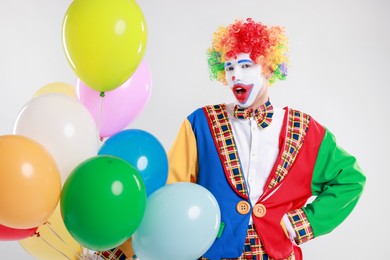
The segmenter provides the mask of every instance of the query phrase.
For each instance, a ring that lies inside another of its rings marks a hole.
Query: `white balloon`
[[[66,179],[73,169],[84,160],[96,155],[98,151],[99,142],[96,125],[89,111],[74,97],[57,93],[48,93],[36,97],[30,100],[23,108],[19,114],[14,125],[14,134],[23,135],[35,140],[46,147],[53,156],[57,163],[61,173],[62,183],[64,183]]]

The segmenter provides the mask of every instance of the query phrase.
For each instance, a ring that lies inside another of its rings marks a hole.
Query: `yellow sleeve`
[[[190,123],[187,118],[182,124],[179,131],[178,135],[176,139],[168,153],[169,169],[169,173],[167,183],[168,184],[176,182],[191,182],[195,183],[197,178],[198,165],[197,162],[197,154],[196,139]]]

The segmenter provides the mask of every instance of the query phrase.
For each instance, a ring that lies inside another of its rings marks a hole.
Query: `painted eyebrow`
[[[249,59],[242,59],[244,60],[239,60],[238,63],[242,63],[246,62],[253,63],[253,61]]]
[[[232,63],[228,62],[224,64],[225,69],[226,67],[232,65],[230,64]]]

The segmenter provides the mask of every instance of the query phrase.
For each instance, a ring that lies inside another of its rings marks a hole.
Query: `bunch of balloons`
[[[2,168],[0,175],[0,240],[20,240],[20,244],[30,253],[40,259],[79,259],[82,254],[82,247],[97,250],[103,250],[118,246],[133,234],[141,221],[146,206],[146,187],[138,169],[117,156],[99,155],[100,137],[109,137],[125,129],[145,107],[151,93],[151,73],[143,57],[146,45],[147,29],[143,13],[134,0],[73,0],[64,16],[62,32],[65,55],[78,78],[76,88],[69,84],[57,82],[46,85],[37,91],[33,97],[21,110],[15,122],[13,134],[0,136],[0,161]],[[157,181],[148,181],[151,190],[165,184],[167,173],[166,153],[155,137],[145,131],[141,133],[159,144],[159,150],[152,155],[143,155],[142,161],[148,161],[142,170],[151,178],[158,176]],[[160,160],[163,166],[156,165]]]
[[[23,248],[38,259],[82,259],[85,250],[102,251],[117,247],[132,237],[135,251],[144,259],[184,259],[192,260],[202,255],[211,245],[216,237],[220,223],[220,213],[218,205],[212,194],[197,184],[187,183],[166,184],[168,173],[168,160],[164,148],[155,136],[146,131],[138,129],[125,129],[143,110],[151,95],[151,73],[143,56],[146,48],[147,30],[144,15],[135,0],[74,0],[66,11],[62,26],[63,44],[66,58],[77,76],[76,87],[62,82],[51,83],[38,90],[33,97],[20,111],[14,125],[13,135],[0,136],[0,240],[19,240]]]

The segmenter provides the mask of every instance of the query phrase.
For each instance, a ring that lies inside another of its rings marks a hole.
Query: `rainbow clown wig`
[[[211,78],[220,81],[226,85],[224,62],[236,56],[240,53],[249,53],[252,60],[256,63],[261,65],[263,73],[271,86],[277,79],[283,80],[287,77],[288,51],[288,40],[284,33],[284,28],[279,26],[269,27],[259,22],[254,22],[251,18],[247,18],[246,21],[240,20],[236,20],[233,24],[220,28],[215,32],[211,48],[208,48],[207,55]]]

